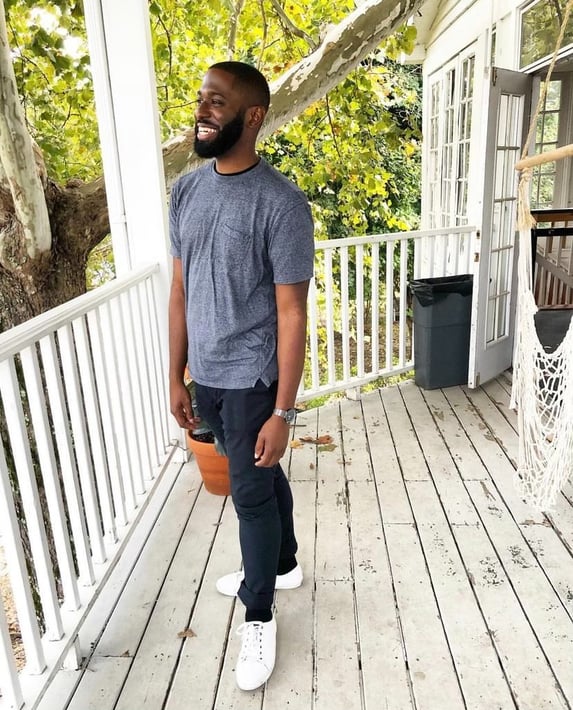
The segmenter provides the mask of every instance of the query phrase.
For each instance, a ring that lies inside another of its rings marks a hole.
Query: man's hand
[[[180,427],[188,430],[193,429],[199,426],[200,418],[194,416],[190,394],[182,380],[181,382],[170,384],[170,408],[172,413]]]
[[[260,431],[257,440],[254,453],[255,459],[255,466],[260,467],[271,467],[277,464],[282,457],[287,447],[290,433],[290,426],[279,416],[273,415],[265,422]]]

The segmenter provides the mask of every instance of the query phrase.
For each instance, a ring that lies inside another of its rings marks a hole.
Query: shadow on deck
[[[215,579],[240,565],[236,518],[230,501],[205,492],[194,463],[166,468],[160,489],[149,504],[149,523],[134,535],[149,535],[140,555],[127,554],[106,585],[119,599],[103,631],[89,639],[89,628],[83,632],[82,647],[93,648],[82,671],[60,671],[39,706],[43,710],[220,710],[233,708],[279,710],[438,710],[534,708],[570,708],[573,701],[573,490],[569,484],[552,513],[544,517],[524,504],[512,487],[517,448],[514,413],[507,409],[510,383],[505,375],[474,392],[459,387],[424,392],[411,383],[372,392],[358,401],[345,400],[300,414],[293,437],[331,434],[335,447],[319,447],[308,443],[290,449],[285,459],[294,494],[300,560],[306,576],[302,589],[277,593],[278,648],[276,670],[265,688],[249,694],[236,690],[233,669],[240,642],[233,632],[244,616],[241,604],[216,594]]]

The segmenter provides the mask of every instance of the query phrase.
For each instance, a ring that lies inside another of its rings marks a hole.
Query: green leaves
[[[55,6],[53,2],[14,0],[8,4],[7,16],[10,45],[13,51],[16,78],[30,132],[44,153],[49,175],[58,182],[65,182],[71,178],[93,179],[101,172],[99,146],[83,17],[82,3],[69,0],[62,0]]]
[[[320,238],[415,227],[419,205],[421,117],[421,82],[418,70],[395,63],[394,59],[413,48],[415,28],[406,27],[382,44],[375,53],[332,92],[266,141],[262,150],[269,160],[304,188],[312,203]],[[330,3],[325,0],[281,0],[282,13],[271,0],[211,0],[208,12],[197,12],[195,2],[177,0],[150,0],[149,5],[163,140],[176,135],[194,123],[192,99],[209,64],[228,58],[228,41],[235,29],[235,57],[256,63],[271,81],[310,52],[306,37],[317,43],[329,24],[336,23],[354,8],[353,0]],[[31,133],[44,152],[50,177],[62,183],[72,178],[90,180],[102,173],[92,85],[81,1],[70,0],[7,0],[5,4],[18,84]]]
[[[421,77],[418,69],[397,64],[384,57],[384,45],[373,59],[364,63],[322,101],[311,107],[265,143],[264,152],[269,160],[298,183],[311,199],[319,238],[343,237],[378,232],[388,232],[414,228],[418,223],[420,182],[421,100]]]

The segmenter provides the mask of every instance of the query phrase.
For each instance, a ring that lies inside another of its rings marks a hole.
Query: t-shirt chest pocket
[[[216,238],[216,257],[231,267],[244,264],[246,262],[252,261],[253,237],[252,232],[241,229],[241,226],[235,226],[231,224],[223,224]]]

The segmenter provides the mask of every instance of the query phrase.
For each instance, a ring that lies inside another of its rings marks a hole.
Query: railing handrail
[[[87,293],[81,295],[0,334],[0,361],[13,356],[56,330],[63,325],[84,315],[95,308],[144,280],[159,270],[159,264],[151,264],[126,275],[117,278]]]
[[[315,239],[315,249],[323,249],[379,243],[411,239],[418,239],[428,237],[440,236],[446,234],[450,235],[472,233],[476,231],[476,227],[469,225],[444,227],[427,230],[419,230],[404,232],[399,232],[378,234],[323,240]]]

